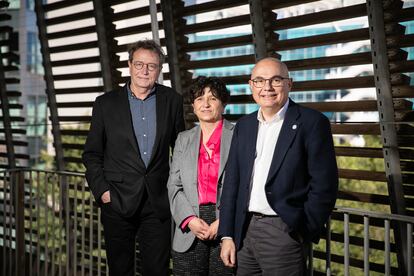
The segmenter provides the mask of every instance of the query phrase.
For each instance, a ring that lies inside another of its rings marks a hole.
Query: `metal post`
[[[385,249],[385,261],[384,259],[385,267],[385,275],[389,276],[390,274],[390,233],[390,222],[387,218],[385,221],[385,231],[384,235],[385,235],[384,239]]]
[[[413,275],[413,248],[412,250],[413,244],[413,226],[411,223],[407,223],[407,246],[408,250],[407,255],[407,275]]]
[[[43,6],[43,0],[35,0],[35,8],[40,42],[44,68],[45,74],[44,78],[46,83],[46,92],[48,99],[48,103],[52,125],[52,131],[54,142],[55,153],[56,167],[59,172],[65,170],[65,166],[61,136],[58,115],[57,106],[54,83],[49,47],[47,36],[46,23],[46,18]]]
[[[157,8],[156,1],[154,0],[149,0],[150,15],[151,21],[151,27],[153,39],[156,42],[160,45],[159,30],[158,20],[157,15]],[[160,75],[159,76],[158,81],[161,85],[163,82],[163,76],[162,71]]]
[[[44,194],[45,194],[43,203],[45,207],[44,209],[45,227],[46,229],[44,237],[45,246],[44,259],[44,276],[48,276],[49,275],[48,270],[49,264],[51,260],[49,256],[49,245],[48,247],[49,241],[49,217],[48,212],[49,214],[48,200],[49,192],[48,188],[49,184],[49,173],[45,173],[44,184]]]
[[[344,274],[345,276],[349,276],[349,264],[350,266],[349,258],[349,214],[345,213],[344,216]]]
[[[25,232],[24,219],[25,221],[24,212],[24,171],[19,171],[17,172],[12,172],[18,177],[14,177],[15,181],[14,185],[16,188],[16,202],[15,209],[16,231],[16,257],[17,275],[21,276],[25,276],[25,261],[26,257],[25,248]]]
[[[183,81],[181,77],[179,62],[178,51],[178,46],[177,37],[175,29],[175,22],[174,17],[176,17],[175,11],[179,10],[173,5],[174,1],[168,0],[161,0],[162,12],[163,17],[165,38],[167,49],[168,55],[168,59],[170,74],[171,85],[178,93],[183,94]]]
[[[250,12],[251,21],[252,29],[253,41],[255,49],[255,57],[256,61],[261,59],[267,57],[266,37],[265,34],[265,21],[266,19],[263,12],[263,5],[262,0],[249,0]]]
[[[369,241],[370,236],[369,233],[369,218],[368,216],[364,216],[364,274],[365,276],[369,276],[369,272],[370,268],[369,267],[369,246],[370,248]]]
[[[406,215],[406,208],[404,196],[402,177],[398,144],[397,139],[397,134],[395,126],[394,111],[392,95],[392,88],[390,79],[389,64],[387,53],[386,39],[384,18],[383,1],[379,1],[367,0],[367,10],[369,22],[369,31],[371,42],[371,49],[374,72],[374,76],[377,95],[377,103],[379,114],[379,118],[385,166],[391,209],[392,213]],[[397,257],[401,275],[407,275],[405,270],[407,257],[406,228],[400,223],[394,223],[394,232],[398,258]]]
[[[103,83],[104,88],[104,92],[108,92],[113,90],[118,87],[118,81],[117,77],[119,74],[114,65],[114,60],[117,56],[113,54],[112,47],[115,43],[114,41],[108,34],[114,33],[115,28],[113,26],[111,18],[108,18],[107,14],[111,12],[111,7],[103,2],[105,1],[97,0],[93,0],[94,11],[94,15],[96,23],[96,29],[98,40],[98,44],[100,55],[100,61]]]
[[[329,276],[331,275],[331,218],[329,218],[327,223],[326,236],[326,275]]]

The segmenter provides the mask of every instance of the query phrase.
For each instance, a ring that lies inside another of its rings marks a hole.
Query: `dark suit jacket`
[[[332,136],[328,119],[319,112],[299,105],[290,100],[289,104],[276,146],[271,165],[265,186],[266,197],[271,207],[289,227],[291,231],[297,231],[307,241],[318,241],[320,233],[332,210],[336,200],[338,185],[338,175]],[[258,128],[257,111],[240,119],[234,130],[226,171],[221,202],[219,236],[232,236],[239,250],[245,234],[252,172],[255,156]]]
[[[170,88],[157,84],[156,91],[156,119],[157,123],[156,136],[151,159],[146,169],[142,160],[133,128],[126,85],[122,88],[97,97],[93,107],[92,120],[83,155],[83,161],[86,167],[86,177],[89,186],[98,204],[102,203],[100,198],[105,191],[109,190],[111,197],[111,207],[122,216],[128,217],[133,215],[139,206],[146,187],[150,201],[156,215],[163,220],[170,217],[167,189],[166,185],[169,173],[169,166],[170,146],[172,147],[179,132],[184,130],[183,107],[182,97]]]

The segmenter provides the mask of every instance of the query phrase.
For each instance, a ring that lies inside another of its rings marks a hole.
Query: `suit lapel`
[[[291,100],[290,101],[289,106],[285,116],[284,120],[278,139],[275,149],[272,161],[266,183],[274,177],[277,173],[291,144],[295,137],[297,132],[299,131],[300,125],[297,121],[299,115],[298,105]]]
[[[190,179],[190,188],[192,191],[188,194],[192,196],[191,200],[193,205],[196,205],[198,202],[198,163],[199,153],[201,134],[201,129],[198,125],[191,130],[193,131],[188,142],[188,145],[186,149],[187,157],[183,162],[188,162],[185,167],[189,168],[190,176],[189,181]]]
[[[220,162],[219,175],[218,173],[219,178],[222,176],[225,166],[227,162],[227,159],[230,147],[232,135],[232,130],[234,127],[229,121],[225,120],[223,121],[222,136],[221,134],[220,150]]]
[[[254,163],[256,156],[256,147],[258,131],[259,122],[257,119],[257,111],[253,113],[251,118],[250,119],[251,122],[247,125],[247,129],[243,132],[243,139],[240,139],[240,141],[243,141],[242,145],[245,145],[245,150],[244,152],[248,155],[244,156],[246,161],[246,167],[249,170],[247,174],[248,178],[248,181],[246,181],[246,185],[250,186],[250,181],[252,174]]]

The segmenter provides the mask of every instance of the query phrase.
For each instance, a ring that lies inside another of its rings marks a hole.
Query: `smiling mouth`
[[[277,96],[277,94],[275,93],[266,93],[268,94],[261,95],[261,97],[268,98],[272,98]]]

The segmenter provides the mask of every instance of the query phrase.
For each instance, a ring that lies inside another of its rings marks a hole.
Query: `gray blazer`
[[[179,133],[175,144],[172,163],[167,186],[170,204],[171,212],[176,225],[173,234],[172,249],[177,252],[185,252],[190,248],[196,236],[190,231],[183,232],[179,226],[186,218],[192,215],[199,216],[197,171],[201,131],[201,127],[197,126],[189,130]],[[224,120],[221,139],[220,156],[219,181],[217,191],[217,208],[220,206],[220,200],[224,175],[224,170],[227,160],[234,126],[228,121]],[[218,210],[216,208],[216,216],[218,219]]]

